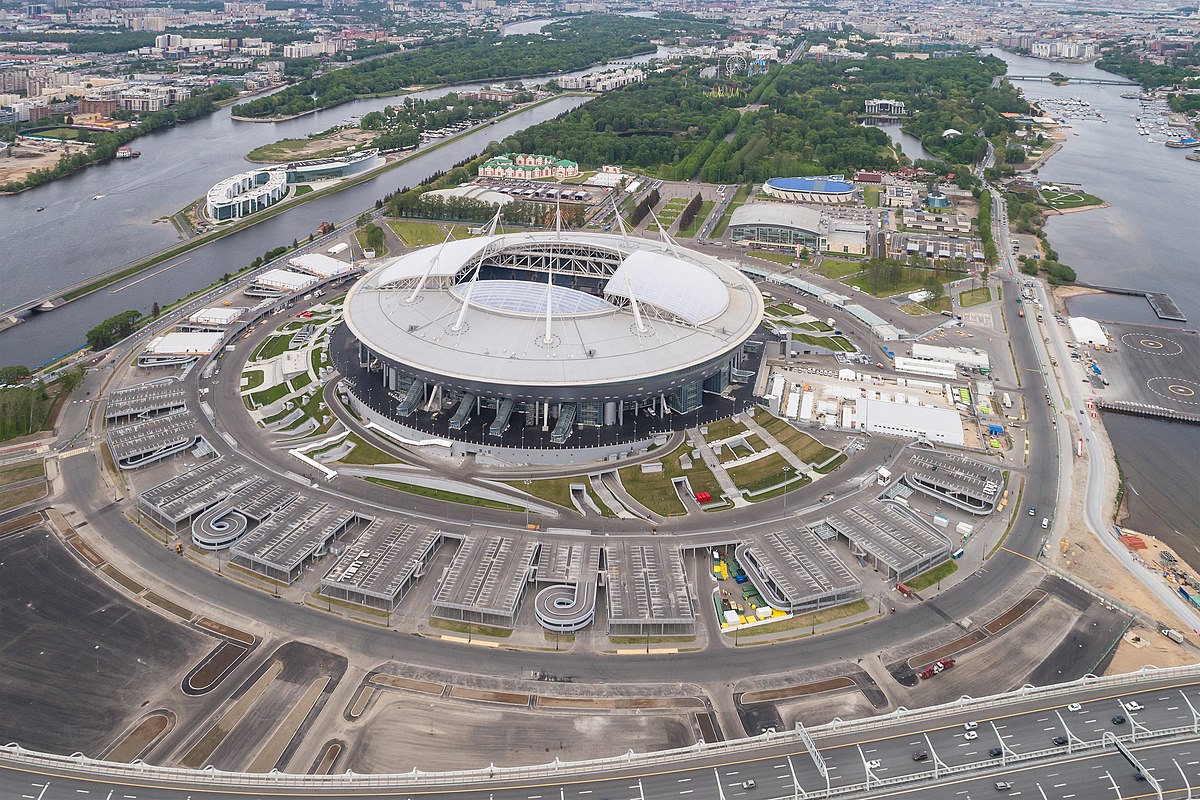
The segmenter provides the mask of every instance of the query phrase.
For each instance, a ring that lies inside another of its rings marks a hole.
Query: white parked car
[[[978,726],[977,722],[972,721],[964,724],[964,730],[970,731],[975,730]]]
[[[877,759],[867,761],[867,767],[873,770],[881,767],[881,761]]]
[[[978,735],[977,731],[972,730],[964,733],[964,739],[969,741],[976,739]]]
[[[1067,706],[1067,710],[1071,712],[1079,712],[1083,709],[1080,703],[1072,703]]]
[[[1138,711],[1143,709],[1144,707],[1142,704],[1136,701],[1131,701],[1124,704],[1124,708],[1128,711]]]

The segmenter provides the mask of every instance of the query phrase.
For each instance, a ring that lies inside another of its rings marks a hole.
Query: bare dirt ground
[[[866,718],[879,713],[860,690],[832,693],[825,693],[794,701],[777,703],[776,707],[784,725],[785,730],[794,728],[797,721],[801,721],[807,726],[815,726],[827,723],[838,717],[845,720]]]
[[[71,143],[56,143],[48,142],[31,144],[23,140],[12,146],[12,156],[0,159],[0,184],[24,180],[32,171],[54,167],[64,153],[77,153],[86,149],[86,145]]]
[[[696,736],[689,716],[646,712],[602,714],[533,712],[480,703],[452,702],[386,692],[372,703],[361,723],[350,735],[348,768],[358,772],[402,772],[436,763],[443,770],[486,767],[491,762],[515,765],[546,763],[556,758],[575,760],[618,755],[630,749],[645,752],[694,744]]]
[[[1117,648],[1106,674],[1115,674],[1136,671],[1146,666],[1164,667],[1188,665],[1198,661],[1195,652],[1190,648],[1179,645],[1163,636],[1156,631],[1140,626],[1133,626]],[[1140,640],[1136,642],[1131,639],[1136,636]]]

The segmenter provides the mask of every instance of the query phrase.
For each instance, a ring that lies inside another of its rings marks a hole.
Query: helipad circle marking
[[[1172,402],[1190,405],[1200,405],[1200,385],[1194,381],[1174,376],[1158,376],[1146,380],[1146,387],[1159,396]]]
[[[1126,346],[1142,353],[1159,356],[1176,356],[1184,353],[1184,348],[1176,341],[1170,338],[1147,332],[1131,332],[1122,335],[1119,340]]]

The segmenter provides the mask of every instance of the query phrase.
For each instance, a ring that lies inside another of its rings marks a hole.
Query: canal
[[[1132,116],[1140,111],[1139,101],[1120,97],[1129,87],[1072,84],[1059,87],[1046,83],[1018,83],[1026,97],[1079,97],[1101,112],[1108,121],[1071,119],[1065,146],[1038,172],[1042,181],[1075,183],[1112,204],[1109,208],[1051,217],[1047,226],[1049,242],[1084,281],[1168,292],[1189,319],[1187,327],[1194,329],[1200,320],[1200,208],[1195,199],[1200,180],[1200,163],[1186,161],[1186,150],[1171,149],[1137,134]],[[1127,483],[1125,525],[1161,538],[1200,568],[1200,531],[1196,524],[1200,490],[1200,426],[1106,413],[1103,418]],[[1069,302],[1070,313],[1100,319],[1170,327],[1179,325],[1157,319],[1144,298],[1110,295],[1076,297]],[[998,52],[1013,74],[1047,74],[1050,70],[1077,77],[1113,78],[1111,74],[1089,65],[1059,64]]]

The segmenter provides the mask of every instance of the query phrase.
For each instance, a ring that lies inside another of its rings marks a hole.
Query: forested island
[[[655,51],[656,47],[651,40],[664,36],[701,35],[725,30],[719,26],[693,22],[606,15],[570,19],[548,25],[541,34],[506,37],[496,33],[464,35],[303,80],[279,92],[234,106],[233,115],[245,119],[279,119],[327,108],[362,97],[396,94],[411,86],[493,80],[578,70],[601,61]]]

